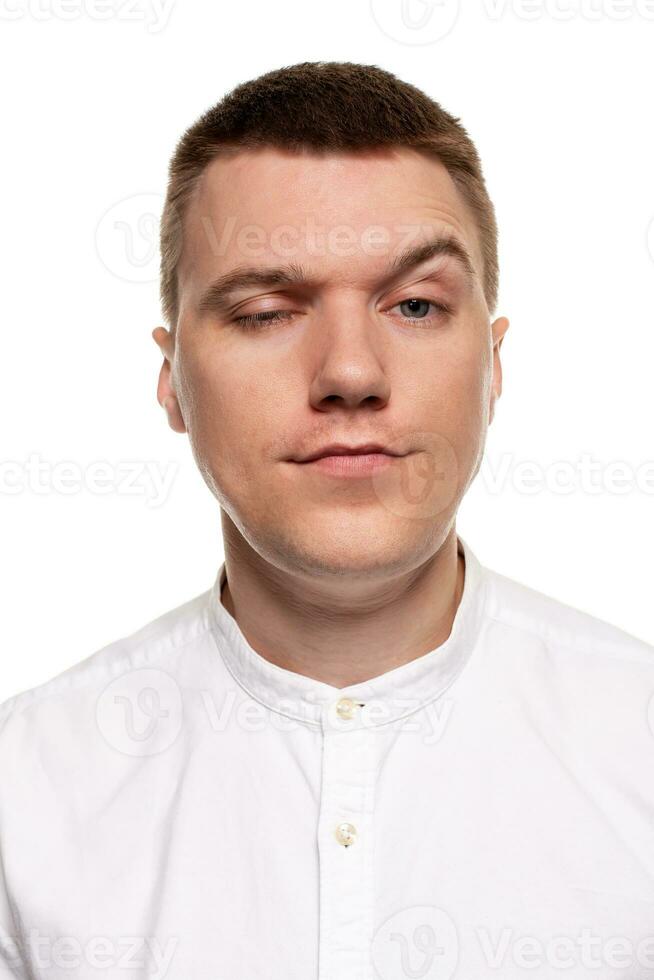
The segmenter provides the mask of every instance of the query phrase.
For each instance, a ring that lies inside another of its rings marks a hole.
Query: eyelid
[[[242,314],[232,318],[232,323],[237,323],[243,330],[261,329],[276,323],[291,319],[296,315],[295,311],[275,308],[256,311],[248,314]],[[423,317],[400,316],[405,322],[428,323],[439,317],[449,316],[453,315],[453,308],[447,303],[418,296],[412,295],[397,302],[390,307],[391,310],[405,302],[412,300],[426,303],[434,308],[436,312]]]
[[[421,295],[419,290],[431,291],[436,289],[448,287],[445,291],[450,291],[447,279],[444,283],[442,275],[428,272],[416,281],[395,285],[387,294],[407,294],[389,305],[393,306],[408,299],[428,299],[429,297]],[[245,306],[251,302],[263,301],[272,303],[285,302],[293,304],[297,302],[307,302],[311,299],[308,294],[298,289],[281,288],[270,292],[245,298],[241,302],[240,306]],[[226,313],[231,318],[237,318],[240,314],[237,307]],[[445,305],[449,305],[447,300],[430,299],[435,303],[441,302]]]
[[[455,307],[445,300],[438,300],[418,294],[412,295],[408,295],[389,306],[382,312],[391,311],[405,303],[413,300],[426,303],[433,308],[431,312],[422,317],[411,317],[400,313],[392,315],[398,316],[405,322],[413,322],[417,324],[421,323],[426,324],[440,318],[453,316]]]
[[[386,307],[387,309],[391,309],[404,303],[414,300],[429,303],[436,307],[441,306],[445,308],[451,309],[451,305],[447,300],[433,297],[416,292],[409,294],[398,299]]]
[[[430,303],[436,307],[441,306],[451,311],[451,305],[447,300],[441,299],[436,299],[416,292],[408,294],[385,307],[385,309],[391,309],[405,302],[412,300],[418,300]],[[255,310],[249,313],[234,313],[231,318],[234,320],[244,319],[261,313],[280,312],[285,314],[297,312],[298,311],[272,306]]]
[[[426,299],[430,298],[435,302],[441,301],[434,298],[434,294],[452,294],[456,288],[443,282],[440,278],[432,278],[427,276],[415,282],[406,283],[398,286],[388,292],[387,296],[393,296],[397,297],[395,302],[402,302],[409,299],[418,298]],[[444,298],[442,302],[448,302]]]

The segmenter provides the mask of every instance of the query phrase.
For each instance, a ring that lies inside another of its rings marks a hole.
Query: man
[[[622,631],[483,567],[456,529],[457,507],[478,471],[502,381],[500,349],[509,321],[494,315],[498,286],[496,224],[477,153],[462,125],[423,93],[375,66],[304,62],[238,86],[185,133],[172,159],[161,233],[163,305],[169,327],[153,331],[163,359],[157,394],[173,430],[188,434],[197,464],[221,508],[225,557],[212,588],[1,708],[0,913],[5,977],[147,976],[206,980],[399,980],[403,978],[654,977],[654,822],[653,649]]]

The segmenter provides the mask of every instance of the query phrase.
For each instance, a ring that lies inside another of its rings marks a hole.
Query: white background
[[[485,465],[459,511],[458,529],[484,564],[653,642],[652,581],[654,490],[653,410],[654,166],[651,96],[654,86],[654,2],[631,0],[525,0],[521,3],[443,0],[430,8],[421,0],[332,0],[324,4],[288,0],[210,3],[199,0],[83,0],[0,0],[0,69],[3,95],[2,252],[2,634],[0,700],[40,683],[210,586],[223,557],[218,506],[198,474],[186,438],[170,431],[155,395],[160,356],[150,334],[160,320],[156,226],[169,157],[183,129],[238,82],[298,61],[335,60],[376,64],[423,89],[462,120],[479,149],[500,225],[501,290],[498,313],[512,321],[503,345],[504,388],[487,444]],[[106,493],[80,488],[73,471],[67,494],[57,480],[64,463],[85,480],[98,460],[114,471]],[[518,466],[528,460],[540,467],[541,480],[521,481]],[[579,469],[584,453],[596,466],[593,494]],[[144,460],[172,483],[162,490],[144,476]],[[126,493],[122,466],[141,466],[137,485]],[[568,493],[556,491],[557,462],[568,467]],[[27,473],[30,457],[41,466],[40,489]],[[621,481],[611,466],[624,463]]]

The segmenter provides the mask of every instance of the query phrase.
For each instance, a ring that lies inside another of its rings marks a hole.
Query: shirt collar
[[[400,719],[437,698],[448,688],[468,660],[481,627],[486,589],[485,570],[464,540],[457,533],[457,550],[464,556],[465,566],[464,586],[449,637],[439,646],[413,660],[366,681],[339,688],[281,667],[267,660],[250,646],[236,621],[222,604],[220,598],[226,575],[224,560],[208,595],[212,631],[224,663],[236,681],[252,698],[276,712],[313,726],[322,724],[326,711],[348,699],[359,705],[375,703],[378,710],[367,717],[367,727]]]

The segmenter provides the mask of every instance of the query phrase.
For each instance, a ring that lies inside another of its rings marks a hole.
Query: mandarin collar
[[[332,727],[337,727],[335,710],[346,703],[363,709],[349,723],[349,727],[372,727],[400,720],[440,696],[460,673],[471,654],[481,627],[486,591],[485,569],[462,538],[457,533],[457,551],[464,556],[465,568],[463,589],[450,634],[442,644],[415,659],[365,681],[339,688],[279,666],[268,660],[251,647],[236,621],[221,602],[222,589],[226,580],[225,561],[221,564],[213,585],[207,595],[213,636],[225,665],[237,683],[256,701],[280,714],[311,726],[324,726],[328,716]]]

